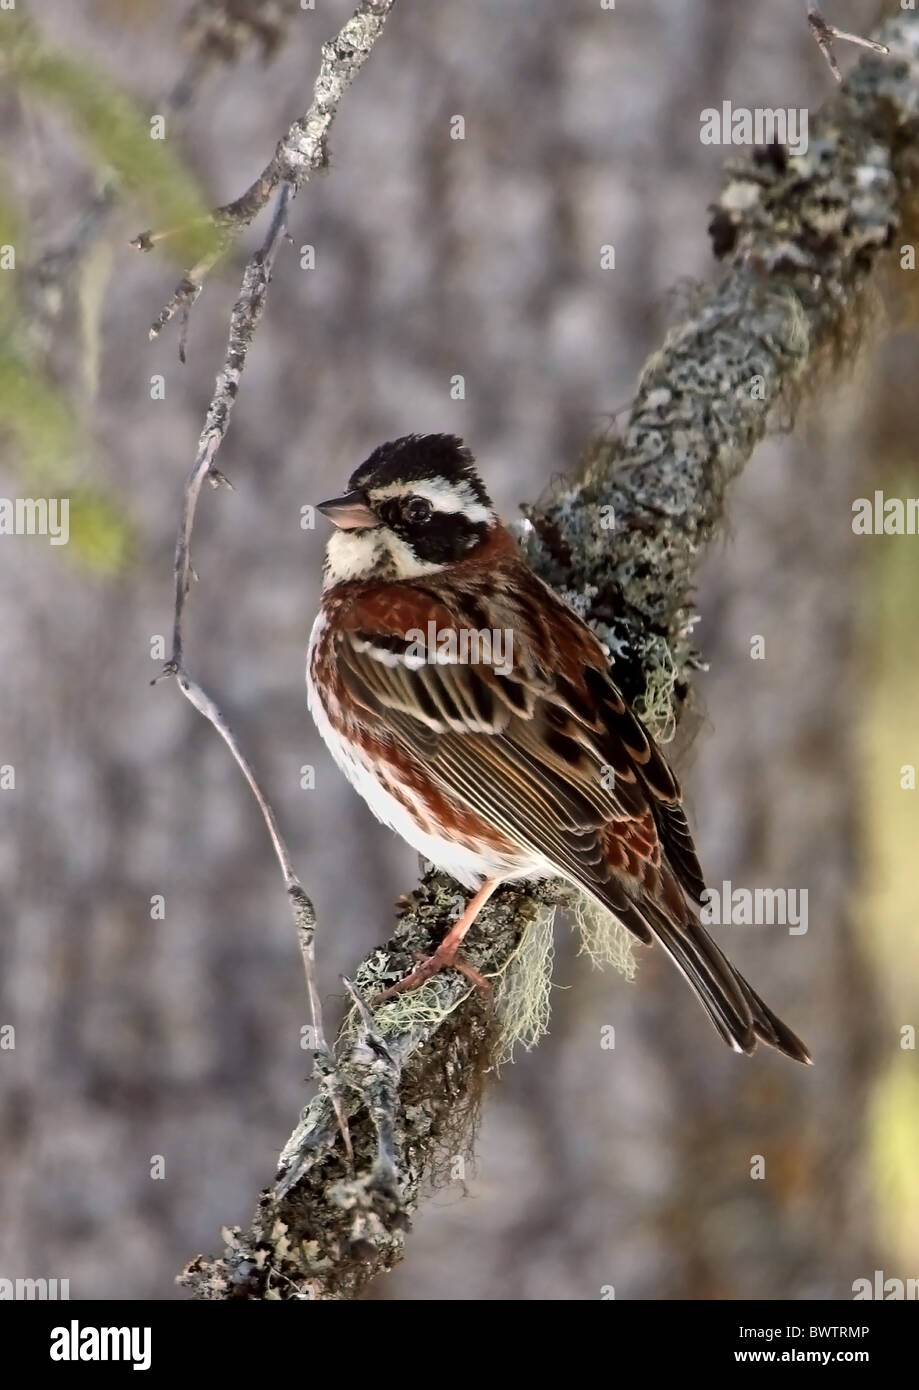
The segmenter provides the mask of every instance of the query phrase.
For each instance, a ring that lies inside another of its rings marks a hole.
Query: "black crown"
[[[491,501],[475,469],[473,455],[458,437],[446,434],[408,435],[380,445],[352,475],[348,483],[349,490],[374,488],[397,482],[411,482],[439,479],[454,483],[466,482],[478,501],[490,509]]]

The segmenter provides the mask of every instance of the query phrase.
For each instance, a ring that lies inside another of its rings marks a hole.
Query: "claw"
[[[491,986],[488,980],[458,953],[456,949],[444,951],[441,947],[431,955],[426,957],[419,953],[416,957],[418,963],[415,969],[402,980],[376,995],[371,1002],[376,1007],[401,994],[411,992],[420,987],[436,974],[447,968],[455,969],[483,994],[487,995],[491,993]]]

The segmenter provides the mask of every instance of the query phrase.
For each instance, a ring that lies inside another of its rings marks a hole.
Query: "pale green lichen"
[[[523,932],[516,947],[499,969],[486,976],[492,986],[498,1029],[491,1064],[497,1070],[513,1061],[518,1047],[530,1052],[548,1031],[554,957],[554,928],[557,909],[555,903],[540,903],[536,915]],[[586,955],[596,969],[609,965],[630,980],[637,969],[629,934],[615,916],[587,895],[574,892],[568,903],[580,941],[579,955]],[[419,1027],[436,1028],[461,1007],[474,991],[471,987],[457,996],[441,987],[445,977],[435,977],[420,988],[396,997],[378,1010],[376,1017],[383,1033],[403,1037]],[[341,1027],[340,1042],[356,1043],[362,1034],[362,1022],[356,1007],[352,1007]]]
[[[630,980],[634,977],[637,968],[633,948],[634,938],[616,917],[587,894],[580,894],[571,905],[575,925],[581,940],[579,955],[586,955],[595,968],[601,969],[609,965]]]
[[[502,970],[495,990],[496,1004],[500,1019],[500,1031],[495,1050],[494,1064],[496,1068],[513,1061],[515,1051],[518,1046],[529,1052],[548,1031],[554,950],[554,928],[556,907],[544,904],[537,918],[525,931],[517,948]]]

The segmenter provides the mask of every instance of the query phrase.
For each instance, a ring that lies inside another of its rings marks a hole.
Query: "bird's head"
[[[344,496],[319,504],[319,508],[338,528],[329,540],[326,558],[326,587],[345,581],[369,579],[404,581],[440,570],[471,555],[488,537],[497,522],[489,497],[476,472],[472,455],[456,436],[437,434],[406,436],[378,447],[352,474]]]

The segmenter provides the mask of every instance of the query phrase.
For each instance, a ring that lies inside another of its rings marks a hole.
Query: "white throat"
[[[323,583],[324,590],[344,582],[374,578],[392,581],[405,581],[439,571],[444,566],[440,563],[419,560],[410,546],[386,528],[362,530],[336,530],[327,543]]]

